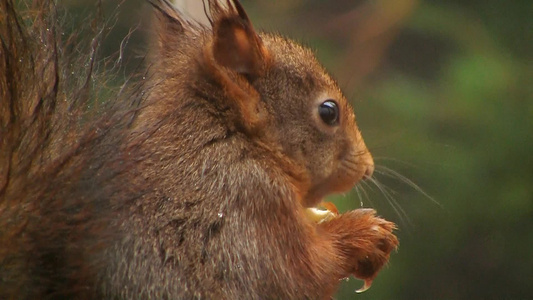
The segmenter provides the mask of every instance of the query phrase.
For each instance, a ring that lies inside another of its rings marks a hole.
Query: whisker
[[[442,208],[443,206],[436,200],[431,196],[428,194],[419,186],[407,177],[392,169],[384,166],[376,166],[375,171],[376,173],[395,179],[397,179],[406,184],[412,188],[416,191],[420,193],[430,200],[432,202]]]
[[[360,201],[360,206],[362,207],[364,206],[363,201],[363,199],[359,190],[359,186],[355,186],[355,188],[354,188],[357,195]]]
[[[360,171],[361,166],[368,166],[368,164],[356,162],[356,161],[349,160],[345,160],[343,161],[342,162],[343,166],[345,166],[349,168],[349,169],[353,171],[358,172]]]
[[[400,219],[401,222],[410,225],[408,226],[413,226],[412,220],[409,217],[405,211],[391,193],[391,191],[394,193],[391,189],[385,186],[375,179],[376,178],[370,177],[372,178],[368,178],[380,191],[382,193],[389,203]]]
[[[390,161],[403,165],[415,168],[418,168],[418,166],[412,163],[398,159],[390,157],[379,156],[375,156],[373,157],[374,161]]]
[[[349,161],[347,160],[346,160],[342,162],[342,165],[349,170],[355,173],[357,173],[359,169],[357,164]]]
[[[364,194],[366,198],[370,203],[373,208],[375,206],[373,202],[366,191],[365,190],[363,186],[360,186],[362,191]],[[363,180],[362,182],[361,180],[361,184],[363,184],[367,186],[371,191],[372,189],[372,188],[369,183]]]

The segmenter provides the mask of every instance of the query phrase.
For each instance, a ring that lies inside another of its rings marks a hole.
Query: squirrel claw
[[[366,291],[371,287],[373,280],[369,279],[365,279],[367,280],[364,280],[364,285],[360,288],[355,291],[357,293],[362,293]]]

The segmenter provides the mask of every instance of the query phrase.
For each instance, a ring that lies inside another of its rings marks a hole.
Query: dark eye
[[[321,104],[320,105],[318,109],[319,115],[323,122],[330,126],[337,125],[339,121],[339,109],[337,105],[337,103],[332,100],[327,100]]]

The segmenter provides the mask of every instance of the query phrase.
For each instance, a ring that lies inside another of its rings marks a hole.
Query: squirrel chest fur
[[[128,97],[118,95],[105,112],[89,113],[85,107],[94,97],[84,81],[71,84],[67,75],[71,63],[63,54],[64,42],[50,31],[57,33],[59,29],[53,22],[54,5],[48,1],[36,1],[37,12],[32,23],[25,28],[11,0],[0,0],[2,41],[0,69],[0,245],[0,298],[13,298],[228,299],[327,299],[333,295],[340,279],[351,275],[364,280],[367,288],[399,243],[392,233],[395,225],[376,216],[373,210],[361,209],[333,215],[318,222],[308,217],[308,209],[315,207],[329,194],[347,191],[364,178],[372,176],[374,165],[355,122],[354,112],[338,87],[309,50],[281,36],[256,32],[239,1],[204,1],[210,24],[204,26],[187,19],[167,1],[148,0],[154,8],[156,37],[149,55],[145,79],[131,85]],[[87,81],[97,76],[88,71]]]

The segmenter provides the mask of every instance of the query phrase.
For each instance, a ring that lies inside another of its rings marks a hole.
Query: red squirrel
[[[372,209],[358,209],[342,213],[330,211],[327,218],[314,209],[327,195],[346,191],[373,172],[374,163],[358,129],[352,107],[310,50],[282,36],[256,31],[238,0],[204,1],[210,24],[202,25],[186,18],[166,0],[148,0],[155,10],[155,39],[147,57],[146,70],[134,83],[128,83],[113,96],[101,89],[107,79],[98,69],[99,32],[90,43],[85,57],[75,41],[61,34],[54,0],[35,1],[22,16],[12,0],[0,0],[0,299],[45,299],[49,298],[114,299],[330,299],[335,292],[341,279],[352,275],[363,280],[367,289],[398,244],[394,224],[375,215]]]

